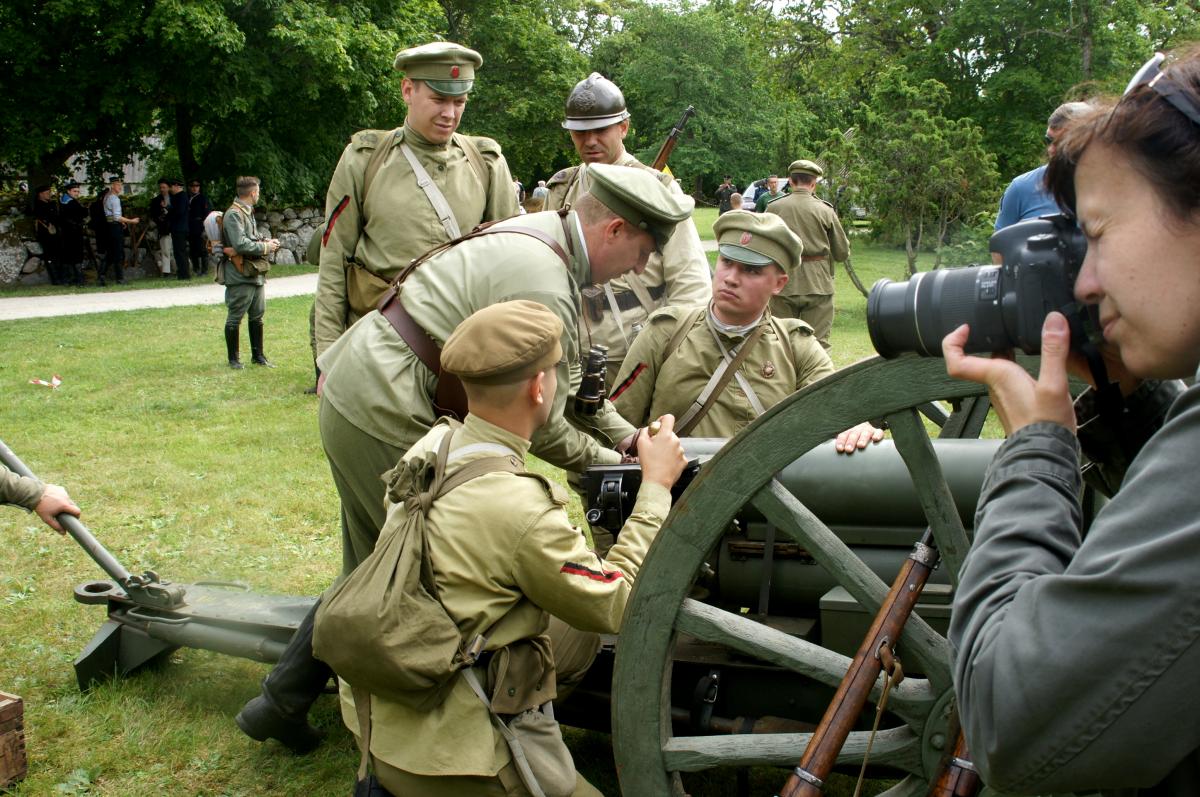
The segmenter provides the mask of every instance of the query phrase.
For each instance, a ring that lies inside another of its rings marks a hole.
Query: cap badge
[[[458,78],[460,73],[460,67],[457,65],[453,65],[450,70],[450,78]]]
[[[763,364],[761,371],[763,378],[772,378],[776,371],[775,365],[771,361],[767,360]]]
[[[740,239],[739,243],[744,246],[750,243],[752,239],[752,234],[748,232],[743,232]]]

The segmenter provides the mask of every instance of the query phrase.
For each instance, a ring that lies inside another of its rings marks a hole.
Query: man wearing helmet
[[[584,288],[581,339],[607,347],[607,383],[610,388],[631,343],[654,310],[667,306],[704,304],[711,299],[711,273],[694,224],[690,218],[678,224],[660,254],[652,255],[642,274],[630,273],[605,285]],[[577,153],[584,164],[600,163],[636,167],[653,171],[626,151],[623,142],[628,131],[630,116],[622,93],[615,83],[597,73],[593,73],[574,87],[566,102],[566,118],[562,125],[570,134]],[[586,171],[576,166],[557,172],[549,182],[545,210],[553,210],[569,206],[588,189]],[[655,171],[673,193],[683,193],[669,176]]]

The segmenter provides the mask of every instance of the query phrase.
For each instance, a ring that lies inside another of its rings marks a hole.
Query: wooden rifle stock
[[[879,650],[885,645],[890,649],[894,647],[904,626],[918,601],[930,574],[937,564],[938,556],[931,531],[927,531],[901,568],[872,625],[820,723],[805,750],[799,766],[794,768],[778,797],[820,797],[824,782],[832,770],[838,755],[868,699],[882,666]]]
[[[653,168],[660,171],[664,169],[672,152],[676,145],[679,136],[682,132],[690,117],[696,114],[694,107],[689,104],[678,123],[672,128],[652,164]]]
[[[960,730],[952,756],[931,787],[927,797],[975,797],[980,791],[982,783],[977,771],[969,759],[969,753],[964,735]]]

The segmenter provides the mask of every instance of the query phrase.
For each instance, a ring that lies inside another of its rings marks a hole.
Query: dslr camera
[[[965,351],[971,354],[1019,349],[1030,355],[1040,353],[1042,323],[1051,310],[1065,314],[1071,327],[1072,347],[1078,349],[1097,326],[1094,307],[1081,306],[1073,297],[1073,287],[1086,253],[1086,240],[1072,219],[1058,214],[1020,222],[998,231],[990,238],[990,250],[1002,254],[1002,265],[979,265],[922,272],[903,283],[881,278],[870,290],[867,306],[867,324],[872,343],[879,354],[888,359],[910,351],[923,356],[942,356],[941,339],[965,322],[970,326]]]

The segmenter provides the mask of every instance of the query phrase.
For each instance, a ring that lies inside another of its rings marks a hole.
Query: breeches
[[[232,284],[226,286],[225,299],[228,310],[226,327],[237,328],[248,311],[251,322],[262,319],[265,313],[265,286],[249,284]]]
[[[406,450],[381,441],[362,431],[348,421],[323,397],[319,409],[319,428],[322,442],[341,503],[343,575],[348,574],[373,551],[386,518],[385,487],[380,475],[395,466]]]
[[[173,245],[169,232],[162,232],[158,240],[158,249],[157,260],[161,273],[166,274],[170,273],[172,269],[173,253]]]
[[[799,318],[813,327],[815,336],[826,350],[830,349],[829,339],[833,321],[834,309],[833,296],[828,294],[806,294],[808,295],[775,296],[769,301],[772,314],[780,317]]]

